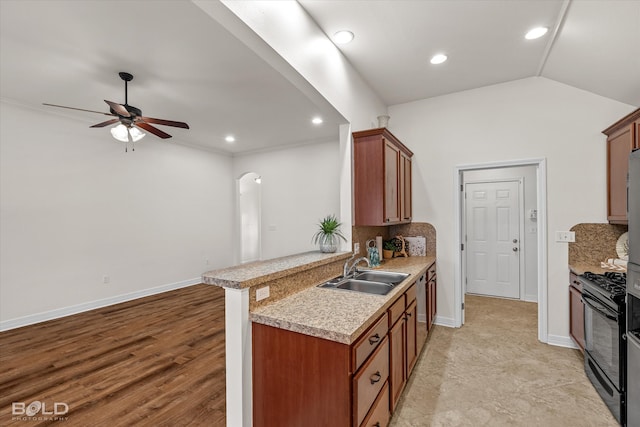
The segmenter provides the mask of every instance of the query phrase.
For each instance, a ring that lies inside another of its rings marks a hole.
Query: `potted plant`
[[[396,248],[395,244],[393,240],[388,240],[383,242],[383,258],[385,259],[389,259],[393,258],[393,255]]]
[[[328,215],[319,222],[319,230],[313,235],[312,242],[315,244],[319,244],[321,252],[327,253],[331,253],[337,250],[339,239],[341,239],[346,242],[346,239],[340,230],[341,224],[337,219],[335,215]]]

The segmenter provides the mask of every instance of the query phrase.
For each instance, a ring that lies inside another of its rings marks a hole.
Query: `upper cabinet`
[[[355,225],[379,226],[411,222],[412,213],[411,178],[411,164],[413,153],[385,128],[379,128],[353,133],[354,145],[354,197]]]
[[[607,214],[609,222],[615,224],[627,224],[627,186],[628,160],[629,154],[632,150],[640,148],[640,108],[615,123],[611,126],[603,131],[607,138]]]

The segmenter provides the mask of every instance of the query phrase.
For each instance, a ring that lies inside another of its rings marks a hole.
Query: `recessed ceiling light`
[[[225,141],[228,143],[232,143],[235,142],[235,137],[231,135],[229,135],[225,137]]]
[[[323,123],[323,119],[319,117],[315,117],[312,119],[312,123],[318,125]]]
[[[431,64],[440,64],[446,61],[448,57],[446,56],[448,55],[440,54],[436,54],[430,59]]]
[[[354,35],[351,31],[343,30],[335,33],[333,38],[336,43],[341,44],[346,44],[350,42],[354,39]]]
[[[547,27],[537,27],[530,30],[530,31],[526,33],[525,37],[527,40],[531,40],[536,39],[541,37],[547,33],[548,29]]]

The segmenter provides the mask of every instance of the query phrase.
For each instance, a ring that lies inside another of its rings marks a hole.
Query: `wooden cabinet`
[[[425,289],[427,297],[427,301],[426,308],[427,306],[426,315],[427,331],[431,331],[437,312],[437,283],[436,266],[435,262],[429,266],[427,270],[427,283]]]
[[[606,141],[607,147],[607,215],[609,223],[622,224],[627,224],[627,188],[628,160],[629,154],[632,150],[640,148],[640,108],[632,113],[626,116],[602,132],[608,137]]]
[[[353,133],[354,145],[354,197],[355,225],[379,226],[411,222],[412,199],[411,160],[413,153],[385,128],[381,128]]]
[[[308,426],[360,426],[371,420],[385,426],[384,420],[389,418],[388,381],[390,362],[387,314],[385,312],[352,346],[257,323],[252,323],[253,369],[253,425],[257,427]],[[387,392],[385,404],[379,405],[384,396]]]
[[[390,360],[389,376],[390,388],[390,405],[392,413],[395,408],[402,392],[417,360],[418,351],[417,340],[417,319],[416,296],[416,285],[414,284],[401,296],[397,300],[388,310],[390,326],[389,328]]]
[[[580,348],[580,350],[584,353],[585,342],[584,319],[584,305],[582,301],[582,285],[574,273],[570,273],[569,297],[570,305],[570,335]]]
[[[401,151],[400,154],[400,209],[400,218],[402,221],[409,222],[412,220],[412,187],[411,170],[412,161],[410,156]]]

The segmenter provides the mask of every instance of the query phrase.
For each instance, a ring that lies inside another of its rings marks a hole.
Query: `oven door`
[[[622,391],[620,373],[620,333],[618,321],[618,314],[592,296],[591,294],[583,292],[583,300],[585,304],[585,349],[596,364],[618,391]]]

